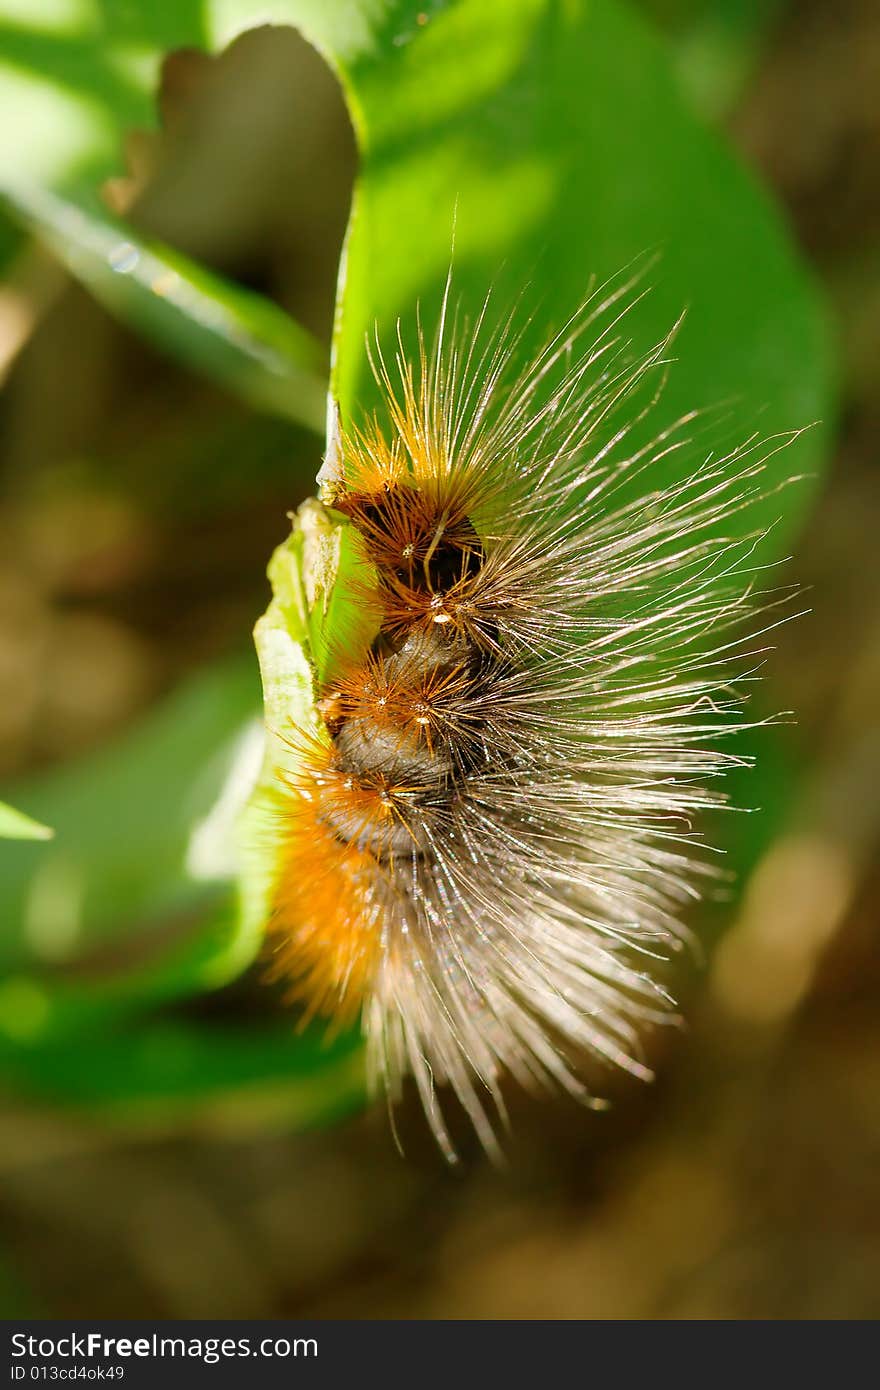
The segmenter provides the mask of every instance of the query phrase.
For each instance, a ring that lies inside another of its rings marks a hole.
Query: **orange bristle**
[[[336,727],[342,720],[368,718],[381,727],[400,730],[403,741],[423,739],[430,750],[439,740],[455,738],[460,706],[466,708],[474,680],[464,664],[458,663],[446,668],[428,668],[404,663],[398,672],[389,672],[388,663],[372,653],[365,665],[352,670],[341,678],[319,706],[331,726]]]
[[[334,751],[313,739],[308,746],[296,742],[299,766],[295,774],[278,774],[286,791],[277,808],[286,828],[269,929],[275,945],[271,976],[294,980],[291,997],[308,1003],[302,1026],[318,1013],[331,1016],[342,1026],[352,1021],[373,978],[379,956],[381,927],[377,881],[386,872],[380,860],[395,826],[402,824],[407,788],[382,777],[357,780],[335,766]],[[334,827],[341,823],[350,833],[342,839]]]
[[[426,453],[414,452],[404,461],[399,445],[389,446],[375,426],[345,437],[342,448],[346,459],[346,484],[334,495],[333,506],[347,516],[363,537],[372,561],[382,570],[409,576],[411,582],[430,581],[430,563],[439,550],[477,556],[483,552],[472,519],[486,505],[487,479],[469,470],[453,470]]]

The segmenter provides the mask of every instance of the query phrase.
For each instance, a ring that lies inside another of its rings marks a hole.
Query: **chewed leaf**
[[[363,600],[373,580],[359,537],[347,521],[316,500],[309,500],[297,511],[290,536],[274,551],[268,569],[274,600],[255,628],[255,638],[261,665],[265,709],[269,724],[280,731],[285,723],[308,724],[313,717],[315,680],[327,677],[335,644],[366,649],[378,627],[378,612]]]
[[[0,802],[0,838],[27,840],[44,840],[51,839],[54,834],[53,829],[35,820],[5,803]]]
[[[291,534],[273,553],[268,570],[274,598],[256,625],[254,633],[262,680],[267,739],[264,765],[253,803],[245,812],[241,827],[245,864],[240,887],[244,936],[262,932],[270,909],[270,898],[278,873],[273,841],[265,835],[265,795],[277,786],[279,769],[289,769],[296,756],[289,739],[297,730],[320,739],[324,729],[317,709],[318,689],[326,676],[335,650],[366,650],[379,625],[375,607],[363,601],[369,585],[369,571],[359,539],[348,522],[315,499],[305,502],[294,519]]]

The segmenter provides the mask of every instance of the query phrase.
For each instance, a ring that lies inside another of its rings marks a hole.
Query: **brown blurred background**
[[[807,0],[784,9],[728,128],[739,147],[775,190],[828,295],[843,359],[839,445],[826,489],[798,548],[793,573],[810,589],[811,614],[783,631],[771,671],[773,705],[797,708],[798,724],[775,735],[807,774],[790,813],[761,859],[719,949],[691,981],[687,1031],[660,1039],[660,1079],[651,1089],[620,1082],[609,1114],[516,1098],[507,1171],[494,1171],[465,1138],[463,1164],[451,1174],[433,1152],[414,1107],[400,1119],[408,1159],[395,1154],[383,1113],[368,1113],[316,1134],[199,1128],[138,1132],[13,1101],[0,1111],[0,1214],[8,1310],[45,1315],[666,1318],[864,1318],[880,1316],[880,579],[876,442],[880,417],[880,17],[875,0]],[[261,419],[159,357],[110,319],[41,252],[28,249],[0,294],[0,373],[4,373],[0,571],[0,775],[32,772],[99,745],[205,660],[241,646],[266,598],[263,565],[284,531],[294,470],[305,496],[317,462],[317,441],[284,422]],[[254,33],[217,60],[182,53],[165,66],[162,137],[131,136],[128,177],[108,191],[145,228],[245,284],[270,294],[326,340],[356,155],[334,80],[297,37]]]

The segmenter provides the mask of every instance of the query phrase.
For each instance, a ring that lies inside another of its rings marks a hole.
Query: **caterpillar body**
[[[451,1086],[488,1150],[494,1150],[506,1075],[527,1086],[554,1084],[590,1102],[577,1065],[585,1052],[646,1078],[639,1040],[645,1026],[670,1017],[669,1002],[650,965],[685,939],[684,911],[708,870],[696,850],[695,815],[724,801],[717,777],[739,758],[718,749],[718,738],[745,723],[733,678],[750,675],[757,600],[749,561],[759,537],[738,533],[733,519],[766,489],[766,462],[787,440],[752,438],[729,453],[694,458],[689,416],[644,443],[644,428],[666,374],[671,336],[635,357],[619,327],[634,299],[626,282],[594,294],[525,370],[510,372],[518,341],[513,330],[489,328],[487,308],[471,328],[450,307],[449,286],[432,346],[421,335],[413,358],[399,341],[390,367],[377,343],[370,356],[385,406],[364,425],[337,431],[320,479],[323,501],[307,503],[294,528],[345,532],[354,542],[359,562],[347,579],[349,604],[370,618],[359,637],[336,641],[321,669],[307,652],[313,695],[309,716],[274,731],[271,932],[276,968],[311,1015],[363,1022],[371,1073],[395,1100],[407,1073],[413,1075],[438,1144],[455,1158],[437,1087]]]

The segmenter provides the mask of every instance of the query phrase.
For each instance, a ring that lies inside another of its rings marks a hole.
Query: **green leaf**
[[[51,839],[53,835],[53,830],[10,806],[5,803],[0,802],[0,838],[27,840],[44,840]]]

